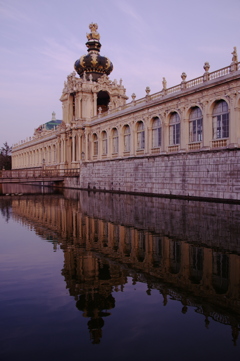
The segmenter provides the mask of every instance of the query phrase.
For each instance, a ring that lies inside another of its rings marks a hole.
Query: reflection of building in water
[[[0,195],[4,194],[4,195],[8,194],[12,195],[25,194],[37,194],[54,193],[58,192],[59,194],[60,190],[58,189],[54,189],[49,187],[45,187],[40,185],[32,185],[28,184],[28,185],[20,183],[2,183],[4,184],[0,184]]]
[[[62,246],[65,258],[64,268],[62,272],[69,290],[70,295],[75,297],[76,303],[76,307],[83,312],[83,316],[89,318],[88,325],[91,337],[93,343],[99,343],[102,335],[102,328],[104,325],[104,318],[110,315],[110,310],[115,307],[115,300],[112,294],[113,290],[123,290],[123,286],[126,282],[127,271],[123,269],[116,264],[105,261],[102,257],[96,255],[92,252],[85,251],[85,249],[73,246],[69,246],[66,241]]]
[[[143,282],[147,284],[147,293],[151,295],[151,289],[158,289],[163,296],[165,305],[169,296],[183,303],[182,313],[186,313],[188,306],[194,306],[198,313],[205,315],[207,327],[211,318],[219,322],[232,326],[233,339],[236,340],[240,323],[240,260],[238,224],[240,205],[234,205],[192,202],[184,201],[113,195],[91,195],[86,192],[75,193],[76,200],[57,196],[20,198],[12,201],[13,216],[33,225],[37,230],[46,228],[46,236],[50,230],[55,234],[64,252],[65,262],[63,272],[70,294],[75,297],[77,307],[83,311],[83,315],[90,318],[88,325],[93,342],[99,342],[105,317],[114,306],[112,292],[115,287],[123,288],[127,276],[131,276],[134,282]]]

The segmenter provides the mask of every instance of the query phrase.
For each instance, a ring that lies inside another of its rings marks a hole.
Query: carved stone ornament
[[[145,90],[146,94],[149,95],[151,90],[149,90],[151,89],[147,86]]]
[[[205,62],[203,67],[206,73],[207,72],[208,72],[210,68],[210,66],[209,62]]]
[[[185,82],[187,77],[187,75],[184,71],[181,76],[183,82]]]
[[[58,130],[65,130],[66,128],[66,124],[63,120],[62,123],[58,126]]]
[[[102,85],[103,84],[105,84],[110,85],[111,83],[111,82],[106,74],[102,75],[98,80],[98,83]]]

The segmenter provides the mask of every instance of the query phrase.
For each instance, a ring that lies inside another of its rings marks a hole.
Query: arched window
[[[107,111],[108,110],[108,106],[110,101],[110,97],[108,93],[109,92],[103,91],[99,91],[97,95],[97,108],[99,113],[99,108],[101,108],[101,113],[103,113]]]
[[[191,282],[195,284],[199,284],[202,278],[203,274],[203,267],[204,255],[203,248],[192,246],[190,246],[190,254],[189,252],[190,261],[189,278],[191,281]]]
[[[159,118],[157,117],[156,116],[153,120],[152,125],[152,146],[153,148],[157,148],[161,146],[161,123]]]
[[[106,131],[103,131],[102,134],[102,153],[103,155],[107,155],[107,135]]]
[[[118,153],[118,142],[119,144],[118,139],[119,141],[118,136],[118,132],[116,128],[115,127],[112,131],[112,153],[114,154]]]
[[[97,134],[93,134],[93,155],[96,156],[98,155],[98,139]]]
[[[130,152],[130,129],[129,125],[125,125],[124,128],[124,152]]]
[[[170,130],[169,137],[169,141],[170,145],[175,145],[180,144],[180,118],[178,113],[176,112],[175,112],[171,114],[170,120],[169,125],[170,123],[169,132]]]
[[[213,252],[212,263],[213,265],[212,284],[217,294],[224,294],[228,291],[229,285],[229,256],[226,254],[218,252]]]
[[[228,105],[225,101],[221,100],[217,102],[216,103],[213,110],[213,139],[226,138],[230,137],[229,136],[229,114]]]
[[[179,273],[181,266],[181,242],[179,241],[175,241],[171,240],[170,243],[170,271],[172,274],[176,274]]]
[[[144,123],[141,121],[139,121],[137,125],[137,149],[140,150],[144,149],[145,147],[145,136]]]
[[[202,112],[200,108],[198,107],[194,107],[191,111],[189,121],[189,141],[192,142],[197,142],[202,141],[202,120],[203,122],[202,116]]]

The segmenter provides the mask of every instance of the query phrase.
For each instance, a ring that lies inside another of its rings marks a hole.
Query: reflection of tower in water
[[[104,318],[112,314],[108,311],[115,307],[115,300],[112,294],[113,290],[123,289],[123,286],[126,282],[125,272],[117,265],[103,260],[101,256],[92,252],[88,252],[78,248],[72,247],[65,250],[65,261],[64,268],[62,272],[65,278],[70,295],[75,297],[77,310],[83,311],[83,317],[89,318],[88,325],[89,332],[93,344],[97,344],[100,343],[102,336],[102,329],[104,325]]]
[[[103,318],[112,314],[106,311],[111,309],[115,307],[115,300],[112,294],[107,295],[101,294],[97,292],[83,294],[79,296],[79,299],[76,304],[76,307],[80,310],[84,312],[83,315],[85,317],[89,317],[88,326],[90,332],[92,343],[96,344],[99,343],[102,336],[102,327],[104,326],[104,322]]]

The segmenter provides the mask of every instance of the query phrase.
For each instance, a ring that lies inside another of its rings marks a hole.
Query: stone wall
[[[208,150],[199,152],[166,154],[156,156],[140,157],[136,157],[95,162],[85,162],[81,166],[79,182],[73,181],[70,178],[65,181],[65,187],[97,190],[116,191],[131,193],[164,195],[171,196],[200,197],[211,199],[240,200],[240,149]]]

